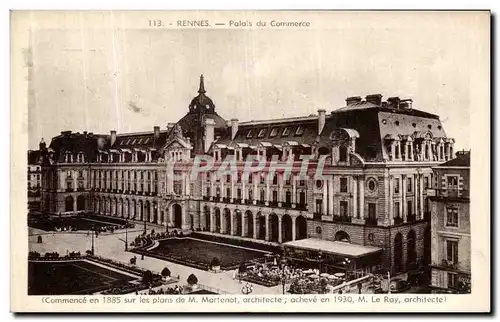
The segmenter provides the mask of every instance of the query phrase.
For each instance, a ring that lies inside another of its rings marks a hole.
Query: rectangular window
[[[71,171],[67,171],[67,178],[71,178],[72,176]]]
[[[299,180],[299,186],[305,186],[305,181],[303,180]]]
[[[252,184],[253,182],[253,175],[251,172],[248,177],[248,183]]]
[[[348,212],[348,202],[346,201],[340,201],[340,215],[343,216],[347,216]]]
[[[340,192],[346,192],[348,191],[347,186],[347,178],[340,178]]]
[[[84,187],[83,186],[83,182],[81,181],[78,182],[78,187],[79,189],[83,189]]]
[[[232,176],[228,175],[226,177],[226,183],[230,183],[231,181],[231,177]]]
[[[278,176],[275,174],[273,178],[273,183],[274,185],[278,184]]]
[[[412,178],[407,178],[407,192],[410,193],[411,193],[413,189],[412,188]]]
[[[450,189],[458,189],[458,176],[448,176],[447,179],[447,188]]]
[[[458,286],[458,282],[457,275],[458,274],[449,272],[447,273],[448,281],[448,288],[456,288]]]
[[[73,187],[72,188],[72,183],[73,182],[69,181],[65,184],[67,185],[67,189],[72,189]]]
[[[408,200],[407,203],[407,214],[410,215],[414,213],[413,206],[413,202],[410,200]]]
[[[399,202],[395,202],[394,205],[394,217],[396,218],[400,218],[400,204]]]
[[[232,197],[231,193],[231,189],[230,188],[226,188],[226,198],[231,198]]]
[[[276,203],[278,202],[278,193],[277,191],[273,191],[273,196],[272,194],[273,202]]]
[[[237,191],[237,199],[241,199],[242,197],[242,190],[238,188]]]
[[[264,190],[261,190],[260,193],[260,201],[263,202],[264,202],[265,198],[265,194]]]
[[[395,178],[394,181],[394,193],[397,194],[400,192],[400,180],[399,178]]]
[[[304,134],[304,127],[302,126],[298,126],[295,132],[295,136],[300,136]]]
[[[446,243],[446,257],[447,261],[453,263],[453,264],[457,264],[458,262],[458,241],[451,240],[447,240]]]
[[[368,215],[370,219],[375,219],[376,217],[376,203],[368,203]]]
[[[316,199],[315,208],[315,212],[318,213],[318,214],[323,212],[323,200],[321,199]]]
[[[429,177],[425,176],[427,177],[424,177],[424,184],[425,188],[431,188],[429,184]]]
[[[262,173],[260,175],[260,184],[264,184],[265,182],[265,175],[266,174]]]
[[[446,218],[446,224],[444,224],[448,227],[458,227],[458,209],[453,207],[447,207]]]

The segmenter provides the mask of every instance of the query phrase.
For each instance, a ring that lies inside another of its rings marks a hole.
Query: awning
[[[271,143],[267,142],[260,142],[261,145],[265,147],[272,147],[273,145]]]
[[[311,145],[307,144],[301,144],[302,147],[307,148],[311,147]]]
[[[109,152],[112,153],[118,153],[120,152],[116,149],[109,149]]]
[[[103,150],[99,150],[98,152],[104,154],[108,154],[108,152]]]
[[[249,146],[249,145],[245,143],[237,143],[236,145],[240,148],[250,147]]]
[[[320,239],[312,238],[308,238],[284,243],[284,246],[301,248],[304,249],[321,251],[327,253],[344,256],[353,257],[361,257],[382,251],[382,249],[378,247],[358,245],[345,242],[335,241],[331,241]]]
[[[297,146],[298,144],[298,142],[294,141],[286,141],[286,144],[290,146]]]
[[[131,150],[127,148],[122,148],[121,150],[122,152],[131,153]]]

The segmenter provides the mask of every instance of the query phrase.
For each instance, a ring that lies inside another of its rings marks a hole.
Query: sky
[[[413,108],[439,115],[448,136],[455,138],[455,150],[470,148],[470,115],[474,100],[471,96],[473,66],[484,57],[486,49],[477,34],[483,26],[472,16],[459,13],[446,15],[434,14],[340,13],[330,16],[307,14],[314,23],[312,28],[276,29],[150,29],[132,27],[134,18],[123,14],[78,14],[58,16],[57,24],[48,21],[46,17],[31,15],[31,56],[26,54],[26,66],[29,71],[28,115],[29,149],[36,149],[41,138],[47,142],[62,131],[105,133],[115,129],[118,133],[149,131],[157,124],[164,130],[168,122],[177,122],[188,110],[188,104],[197,93],[200,74],[204,75],[207,94],[215,103],[217,113],[226,119],[236,118],[242,121],[308,115],[323,109],[331,111],[345,106],[345,97],[381,93],[385,97],[396,96],[413,99]]]

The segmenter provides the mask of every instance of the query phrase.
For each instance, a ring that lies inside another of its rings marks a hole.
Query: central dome
[[[194,97],[189,105],[189,112],[192,113],[214,113],[215,111],[215,106],[213,102],[209,97],[205,95],[206,92],[204,86],[204,78],[202,74],[200,77],[200,86],[198,92],[199,94],[195,97]]]

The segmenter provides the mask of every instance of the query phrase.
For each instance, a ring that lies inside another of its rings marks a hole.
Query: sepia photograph
[[[13,305],[21,310],[32,310],[27,303],[45,311],[71,310],[71,306],[84,305],[125,312],[138,303],[151,304],[154,311],[265,311],[254,304],[288,306],[284,311],[315,310],[307,305],[326,304],[317,311],[408,310],[427,304],[424,310],[467,311],[480,307],[489,311],[490,222],[489,191],[489,141],[478,142],[477,134],[489,138],[490,11],[199,11],[143,12],[101,11],[15,11],[11,13],[13,69],[19,100],[13,100],[21,129],[14,133],[18,179],[12,178],[16,233],[11,236],[12,264],[18,300],[32,301]],[[480,158],[481,165],[471,170],[471,161]]]

